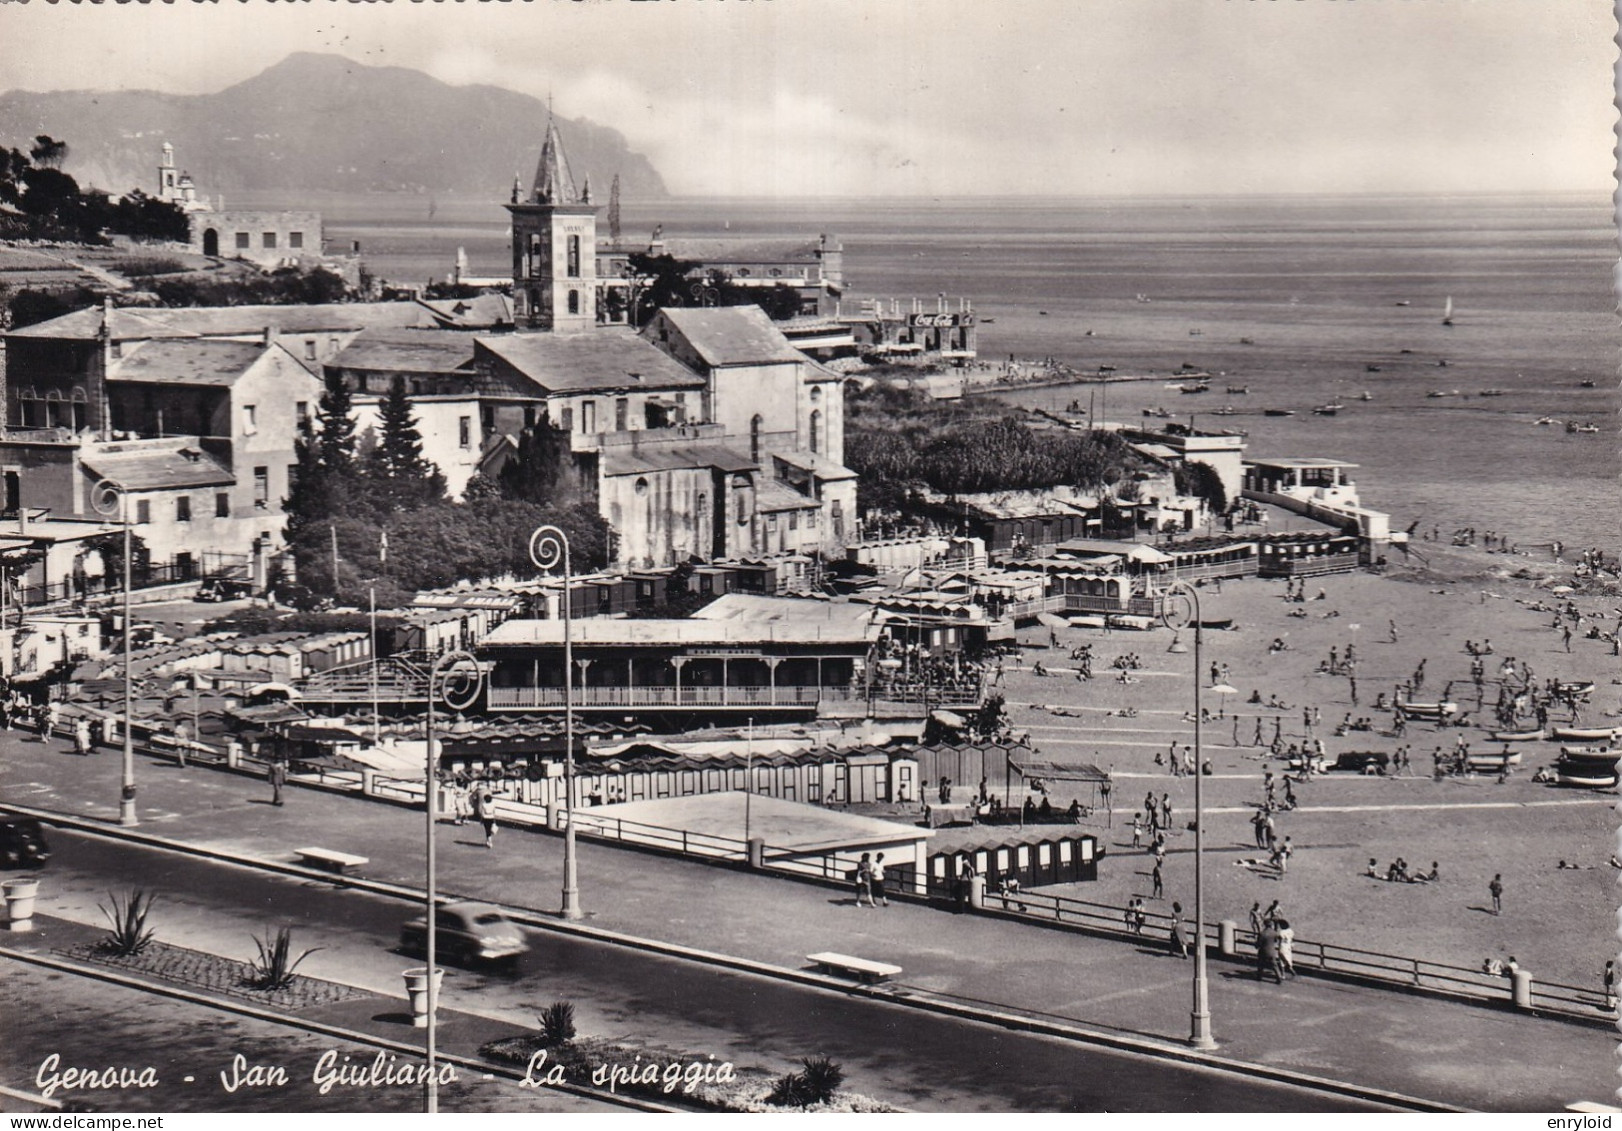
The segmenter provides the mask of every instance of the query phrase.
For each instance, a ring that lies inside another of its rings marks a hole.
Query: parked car
[[[32,868],[42,867],[50,857],[50,851],[40,821],[30,817],[0,819],[0,867],[9,868],[25,867]]]
[[[526,951],[527,947],[517,927],[497,909],[489,904],[469,901],[444,904],[436,910],[436,949],[438,957],[464,964],[517,958]],[[401,948],[414,953],[425,951],[427,942],[426,920],[423,915],[404,923],[401,932]]]

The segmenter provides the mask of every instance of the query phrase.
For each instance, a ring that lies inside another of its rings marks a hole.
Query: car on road
[[[527,947],[517,927],[496,908],[486,903],[464,901],[445,904],[436,909],[436,950],[438,956],[461,964],[514,959],[526,952]],[[427,942],[426,917],[419,916],[404,924],[401,931],[401,949],[414,953],[425,952]]]
[[[50,857],[50,851],[40,821],[30,817],[0,819],[0,867],[9,868],[25,867],[32,868],[42,867]]]

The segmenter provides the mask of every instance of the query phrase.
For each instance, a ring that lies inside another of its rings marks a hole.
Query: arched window
[[[809,431],[809,448],[812,453],[818,453],[821,448],[821,433],[822,415],[820,410],[815,410],[810,414]]]
[[[572,315],[576,315],[580,313],[580,301],[579,292],[575,290],[568,291],[567,303],[568,313]]]
[[[581,240],[579,235],[569,235],[567,239],[567,277],[574,278],[580,277],[581,269]]]
[[[755,414],[752,419],[750,425],[750,457],[753,462],[760,463],[760,442],[763,423],[763,417],[759,414]]]

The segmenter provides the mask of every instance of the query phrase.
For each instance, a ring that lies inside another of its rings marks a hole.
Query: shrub
[[[252,972],[247,982],[252,988],[268,991],[283,989],[292,984],[297,967],[310,955],[323,948],[309,948],[296,958],[291,957],[291,928],[281,927],[273,939],[254,937],[259,956],[252,964]]]
[[[807,1107],[830,1102],[844,1080],[842,1067],[827,1057],[804,1058],[802,1072],[785,1074],[777,1080],[766,1102],[771,1105],[783,1107]]]
[[[544,1045],[548,1047],[563,1044],[572,1040],[577,1035],[574,1017],[575,1007],[571,1002],[557,1001],[548,1006],[539,1017]]]
[[[184,273],[190,270],[186,264],[172,257],[152,256],[150,257],[131,257],[118,260],[111,264],[112,269],[125,276],[131,278]]]
[[[103,950],[117,957],[132,957],[143,952],[155,938],[155,929],[147,928],[147,921],[154,899],[150,893],[137,889],[121,899],[117,894],[109,893],[110,908],[98,903],[98,907],[110,922],[111,930],[100,944]]]

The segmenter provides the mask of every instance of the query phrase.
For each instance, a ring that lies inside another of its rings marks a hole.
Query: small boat
[[[1344,406],[1338,403],[1331,403],[1314,407],[1312,411],[1314,414],[1322,416],[1335,416]]]
[[[1516,731],[1492,731],[1488,737],[1493,741],[1507,742],[1524,741],[1537,741],[1544,738],[1544,732],[1542,727],[1530,730]]]
[[[1494,388],[1482,390],[1477,394],[1482,397],[1498,397],[1506,395],[1507,390]]]
[[[1198,328],[1189,330],[1189,336],[1202,336],[1204,331]]]
[[[1249,393],[1248,386],[1233,386],[1231,385],[1226,387],[1226,393],[1230,395],[1244,395]]]
[[[981,324],[991,324],[995,323],[995,318],[981,318],[980,320]]]
[[[1449,700],[1442,702],[1401,702],[1396,704],[1396,710],[1408,718],[1436,720],[1458,714],[1458,704]]]
[[[1394,305],[1398,307],[1407,307],[1411,305],[1410,300],[1398,300]]]
[[[1231,406],[1225,405],[1216,409],[1210,411],[1209,415],[1229,416],[1238,414],[1236,409]]]
[[[1456,397],[1461,395],[1460,390],[1455,389],[1453,390],[1431,390],[1426,393],[1427,398],[1436,399],[1451,397]]]
[[[1357,400],[1364,402],[1369,402],[1373,400],[1372,394],[1365,390],[1359,394]]]
[[[1566,427],[1566,433],[1577,433],[1596,434],[1600,432],[1599,426],[1591,423],[1579,424],[1575,422],[1567,422]]]
[[[1381,366],[1373,364],[1366,364],[1366,372],[1375,373],[1381,372],[1382,370]]]
[[[1560,750],[1562,757],[1568,759],[1586,759],[1614,764],[1622,755],[1607,743],[1598,743],[1589,745],[1561,745]]]
[[[1556,769],[1557,785],[1578,788],[1608,789],[1618,786],[1618,775],[1614,769],[1608,772],[1602,767],[1569,766],[1564,763],[1557,763]]]
[[[1447,359],[1443,358],[1438,360],[1437,365],[1439,367],[1448,367],[1449,363]]]
[[[1592,388],[1596,387],[1595,381],[1591,380],[1584,380],[1578,383],[1580,388]]]
[[[1535,423],[1540,426],[1557,425],[1561,423],[1558,419],[1551,417],[1545,416],[1538,419]]]
[[[1616,741],[1618,737],[1622,737],[1622,728],[1592,728],[1554,727],[1551,733],[1551,738],[1564,741],[1609,743]]]
[[[1264,416],[1275,417],[1289,417],[1295,415],[1295,410],[1268,408],[1263,410]]]
[[[1169,418],[1172,414],[1167,410],[1162,407],[1157,407],[1153,408],[1146,408],[1142,410],[1143,416],[1162,419]]]
[[[1185,384],[1178,386],[1180,394],[1196,394],[1208,392],[1211,388],[1208,382],[1198,382],[1197,383]]]
[[[1253,338],[1247,337],[1241,337],[1239,340],[1239,344],[1246,345],[1254,345],[1255,343]]]
[[[1519,765],[1522,759],[1521,752],[1507,749],[1501,752],[1481,752],[1468,755],[1467,764],[1470,770],[1478,772],[1498,772],[1507,767]]]
[[[1446,300],[1442,324],[1449,327],[1453,325],[1453,301],[1450,294]]]

